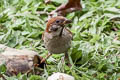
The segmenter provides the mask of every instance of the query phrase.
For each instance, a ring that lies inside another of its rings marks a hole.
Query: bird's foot
[[[42,63],[46,61],[52,54],[48,53],[46,57],[47,58],[43,58],[40,63]]]

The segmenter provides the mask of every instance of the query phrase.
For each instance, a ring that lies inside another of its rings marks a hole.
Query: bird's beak
[[[72,20],[70,20],[66,19],[63,23],[64,24],[68,24],[72,23]]]

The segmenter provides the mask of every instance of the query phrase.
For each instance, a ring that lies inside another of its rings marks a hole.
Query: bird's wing
[[[71,38],[72,39],[73,39],[73,35],[71,31],[69,29],[65,28],[70,34]]]

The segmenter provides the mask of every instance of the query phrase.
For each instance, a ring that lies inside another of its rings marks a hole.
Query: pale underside
[[[46,48],[49,52],[50,53],[62,53],[67,52],[70,47],[72,36],[72,35],[68,30],[64,28],[62,35],[63,36],[55,35],[53,35],[57,33],[50,33],[46,32],[44,33],[44,37],[43,40],[44,38],[44,43]]]

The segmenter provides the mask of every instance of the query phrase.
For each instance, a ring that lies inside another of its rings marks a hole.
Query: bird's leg
[[[67,64],[70,68],[72,65],[70,63],[70,58],[69,60],[68,52],[65,52],[65,61],[67,61]]]
[[[48,53],[46,57],[47,58],[42,59],[40,63],[42,63],[46,61],[52,54],[50,53]]]

